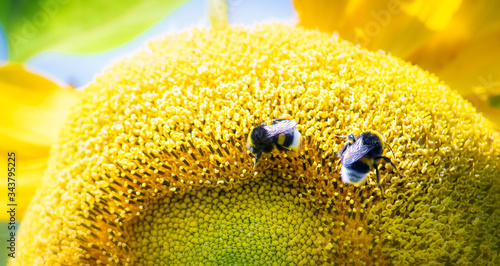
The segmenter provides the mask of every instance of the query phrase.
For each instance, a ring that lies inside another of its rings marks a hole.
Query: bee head
[[[380,133],[376,131],[371,130],[369,131],[362,133],[368,136],[371,138],[378,138],[380,142],[384,142],[384,138],[381,133]]]
[[[269,145],[268,144],[269,139],[267,139],[267,131],[264,127],[268,124],[264,122],[260,125],[254,128],[250,133],[247,140],[247,146],[252,154],[255,154],[254,168],[257,163],[263,152]]]
[[[254,152],[254,150],[255,146],[252,141],[252,137],[251,137],[254,131],[254,129],[253,129],[248,136],[247,141],[247,147],[253,154]]]
[[[258,149],[262,149],[262,147],[261,147],[266,140],[267,138],[268,133],[263,124],[263,125],[258,126],[251,131],[248,138],[248,142],[250,146]]]
[[[380,141],[382,148],[384,148],[384,144],[388,146],[391,151],[393,155],[393,158],[395,158],[395,155],[393,150],[391,146],[387,143],[382,135],[378,132],[374,131],[370,131],[370,132],[372,135],[376,135],[380,140]]]
[[[259,127],[254,128],[250,133],[247,140],[247,147],[250,151],[251,153],[256,155],[256,161],[257,161],[263,151],[263,150],[260,146],[260,139],[262,138],[262,134],[265,133],[265,129],[261,126],[257,126]]]

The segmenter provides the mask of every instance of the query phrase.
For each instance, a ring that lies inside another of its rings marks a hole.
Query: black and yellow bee
[[[280,151],[298,150],[300,148],[301,140],[301,134],[296,128],[297,123],[295,121],[286,119],[275,119],[269,124],[265,122],[254,128],[248,136],[247,145],[250,150],[255,156],[254,166],[256,165],[263,152],[269,153],[273,150],[275,145]]]
[[[345,145],[338,153],[341,159],[338,163],[342,163],[341,172],[341,178],[346,183],[353,183],[356,185],[361,185],[365,181],[369,171],[374,168],[376,171],[378,188],[383,192],[382,187],[380,183],[380,179],[378,167],[378,161],[382,159],[391,164],[401,176],[402,175],[389,157],[382,156],[385,142],[380,134],[376,132],[365,132],[356,137],[351,134],[342,136],[334,135],[337,137],[347,138],[349,142],[345,144]]]

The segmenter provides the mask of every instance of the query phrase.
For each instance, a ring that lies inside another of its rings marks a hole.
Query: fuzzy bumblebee
[[[338,153],[341,158],[338,164],[342,163],[341,172],[341,178],[346,183],[352,183],[356,185],[360,185],[364,183],[370,170],[375,169],[377,177],[377,184],[381,191],[383,191],[380,182],[380,177],[378,167],[378,161],[382,159],[391,164],[396,170],[401,176],[401,174],[390,158],[383,156],[384,142],[382,136],[376,132],[365,132],[356,137],[352,134],[341,136],[336,135],[336,137],[348,138],[348,142],[344,146]]]
[[[263,152],[269,153],[273,150],[275,146],[281,151],[297,150],[300,148],[301,140],[301,134],[296,128],[297,123],[295,121],[286,119],[275,119],[269,124],[265,122],[253,129],[249,135],[247,145],[250,150],[255,156],[254,166],[256,165]]]

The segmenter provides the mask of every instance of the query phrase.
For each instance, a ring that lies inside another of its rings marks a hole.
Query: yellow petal
[[[470,43],[459,52],[453,59],[448,62],[440,69],[436,69],[436,74],[446,81],[455,89],[459,91],[462,95],[466,96],[473,93],[473,86],[482,86],[486,88],[490,94],[494,94],[500,90],[500,48],[500,27],[498,34],[485,37]]]
[[[0,120],[0,137],[9,136],[14,138],[21,142],[26,143],[35,144],[41,146],[50,146],[56,139],[58,132],[68,113],[69,109],[76,102],[78,91],[68,88],[63,88],[56,83],[40,75],[27,71],[21,64],[6,64],[0,68],[0,111],[2,114],[2,120]],[[15,143],[2,141],[0,144],[2,148],[5,147],[16,148]]]
[[[0,67],[0,113],[2,114],[0,122],[0,158],[5,163],[7,159],[7,153],[16,152],[16,201],[18,205],[17,219],[21,219],[25,209],[40,182],[48,157],[50,146],[54,143],[71,106],[77,102],[79,93],[75,90],[70,88],[63,88],[56,83],[40,75],[28,71],[22,65],[9,63]],[[0,204],[5,205],[8,200],[6,193],[0,193]],[[7,173],[7,165],[3,162],[0,167],[2,173]],[[0,190],[7,191],[7,183],[0,183]],[[8,218],[6,213],[0,213],[0,220]]]
[[[460,4],[461,0],[451,0],[441,3],[436,8],[436,3],[420,0],[409,3],[396,0],[384,1],[358,1],[294,0],[294,5],[299,15],[299,25],[309,28],[316,28],[328,32],[339,32],[340,36],[348,40],[374,50],[382,49],[404,58],[420,48],[434,33],[447,25]]]
[[[486,88],[492,93],[500,88],[500,52],[500,17],[498,13],[500,6],[500,1],[485,0],[481,1],[465,1],[447,27],[441,32],[436,34],[414,54],[409,57],[411,61],[435,73],[463,95],[473,94],[473,87],[482,86]]]
[[[417,17],[421,21],[425,24],[427,28],[436,31],[442,30],[448,26],[453,16],[458,9],[462,3],[462,0],[447,0],[437,1],[419,0],[408,2],[402,2],[402,7],[405,12],[409,15]]]
[[[16,153],[17,160],[16,165],[15,188],[14,192],[15,194],[12,201],[7,193],[9,188],[12,188],[7,183],[7,178],[0,185],[0,190],[6,192],[0,195],[0,204],[3,206],[8,206],[8,204],[16,204],[16,223],[21,221],[33,195],[42,182],[42,178],[47,166],[48,157],[42,157],[38,159],[25,159]],[[0,212],[0,221],[8,221],[10,218],[10,214],[6,212]],[[7,162],[9,157],[3,152],[0,158],[3,162]],[[7,169],[3,169],[6,166],[2,166],[2,169],[3,173],[7,173]]]

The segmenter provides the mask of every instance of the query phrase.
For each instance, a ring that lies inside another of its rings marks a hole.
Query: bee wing
[[[355,141],[346,151],[342,159],[342,164],[350,164],[354,163],[359,160],[363,157],[375,147],[374,145],[367,145],[362,143],[362,141]]]
[[[274,124],[266,126],[266,129],[268,133],[268,138],[274,137],[274,136],[278,135],[283,134],[294,128],[297,124],[295,121],[291,120],[281,120]]]

